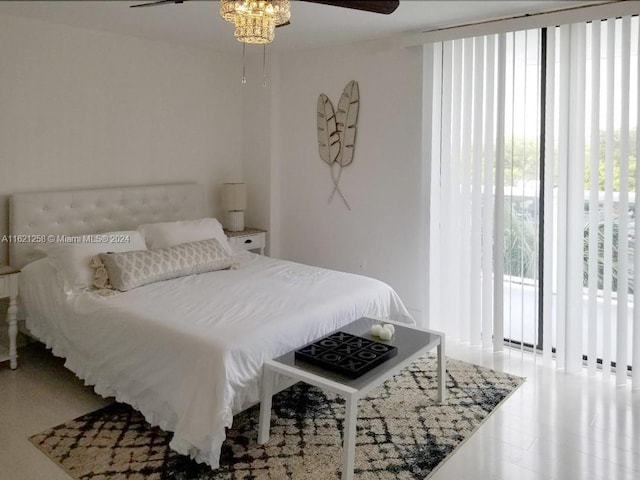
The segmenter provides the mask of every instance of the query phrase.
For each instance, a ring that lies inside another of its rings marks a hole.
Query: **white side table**
[[[20,270],[16,268],[4,266],[0,266],[0,298],[9,297],[9,307],[7,311],[6,320],[8,325],[9,345],[8,357],[4,358],[0,357],[1,362],[9,358],[11,369],[17,369],[17,334],[18,330],[17,325],[17,310],[18,282]]]
[[[443,333],[400,324],[388,320],[383,323],[394,323],[395,327],[395,337],[386,343],[398,347],[398,354],[359,377],[352,379],[295,360],[295,349],[282,356],[265,362],[263,368],[258,438],[258,444],[268,443],[271,417],[272,396],[275,392],[276,373],[296,381],[300,381],[343,396],[346,401],[346,411],[344,425],[343,445],[342,480],[354,480],[357,412],[358,401],[376,387],[400,372],[430,350],[437,349],[437,402],[443,402],[446,397],[446,380],[445,337]],[[375,340],[370,333],[371,325],[383,322],[369,318],[363,317],[338,330],[371,340]]]
[[[255,228],[250,228],[248,227],[241,231],[231,231],[225,230],[224,233],[229,239],[229,243],[234,247],[238,247],[247,250],[259,250],[260,254],[264,256],[264,251],[266,244],[266,230]]]

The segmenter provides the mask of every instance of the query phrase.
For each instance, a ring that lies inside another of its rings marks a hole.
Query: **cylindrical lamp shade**
[[[229,211],[242,211],[246,209],[247,205],[247,197],[246,184],[242,183],[226,183],[222,185],[222,205],[224,210]]]

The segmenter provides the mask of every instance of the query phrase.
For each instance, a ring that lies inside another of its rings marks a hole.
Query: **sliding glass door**
[[[438,210],[430,232],[437,237],[441,257],[430,277],[439,279],[429,293],[447,307],[447,319],[439,326],[456,338],[499,350],[503,344],[550,358],[556,356],[558,367],[574,370],[585,362],[593,372],[599,366],[606,372],[618,365],[617,378],[621,384],[634,363],[640,364],[640,308],[635,309],[634,270],[640,260],[634,253],[640,242],[635,230],[636,192],[640,185],[636,170],[638,151],[639,17],[622,18],[448,41],[433,45],[434,163],[432,189]],[[633,384],[640,387],[640,375],[636,375]]]
[[[544,100],[541,95],[542,37],[540,29],[506,33],[505,79],[504,188],[504,337],[508,345],[517,348],[542,348],[541,332],[544,326],[539,312],[541,271],[540,261],[542,253],[540,220],[541,216],[541,185],[540,181],[541,167],[541,104]]]

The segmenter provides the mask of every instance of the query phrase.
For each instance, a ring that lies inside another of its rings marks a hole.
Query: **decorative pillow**
[[[83,292],[92,286],[94,275],[93,269],[89,265],[92,258],[100,253],[109,251],[120,252],[146,249],[145,242],[138,231],[120,231],[100,234],[69,237],[70,243],[63,243],[43,244],[40,248],[47,256],[49,260],[55,268],[64,286],[65,294],[74,294]]]
[[[112,296],[120,293],[114,289],[110,283],[107,270],[99,256],[97,255],[92,258],[89,265],[94,271],[94,278],[92,291],[102,296]]]
[[[223,228],[219,221],[214,218],[202,218],[204,219],[189,221],[181,221],[140,225],[137,230],[142,234],[148,249],[164,248],[173,246],[188,242],[192,242],[214,238],[218,240],[221,246],[230,254],[232,254],[232,250],[224,233]]]
[[[89,265],[94,271],[94,277],[92,286],[96,289],[100,290],[105,289],[113,290],[113,288],[109,280],[108,272],[101,259],[99,255],[97,255],[91,259]]]
[[[170,247],[148,250],[117,253],[104,253],[98,254],[108,273],[109,282],[114,289],[125,291],[154,282],[190,275],[229,268],[232,264],[232,258],[216,238],[194,242],[184,243]],[[100,269],[96,269],[97,274]]]

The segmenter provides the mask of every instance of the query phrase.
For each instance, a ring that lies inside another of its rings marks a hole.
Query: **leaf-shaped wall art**
[[[317,107],[317,127],[319,154],[322,160],[330,166],[335,161],[340,152],[340,142],[336,124],[336,119],[333,105],[330,100],[325,94],[321,94],[318,98]]]
[[[356,134],[356,126],[359,108],[359,89],[357,81],[350,81],[345,88],[340,99],[336,112],[329,98],[324,94],[320,94],[317,105],[317,123],[319,152],[322,160],[330,166],[330,172],[334,184],[334,188],[329,198],[329,203],[337,192],[349,210],[352,209],[338,186],[342,173],[342,169],[352,163],[354,154]]]
[[[344,90],[340,99],[336,113],[336,125],[341,147],[340,152],[336,160],[343,167],[348,166],[353,160],[356,135],[356,127],[359,109],[359,89],[358,82],[352,80],[347,85]]]

